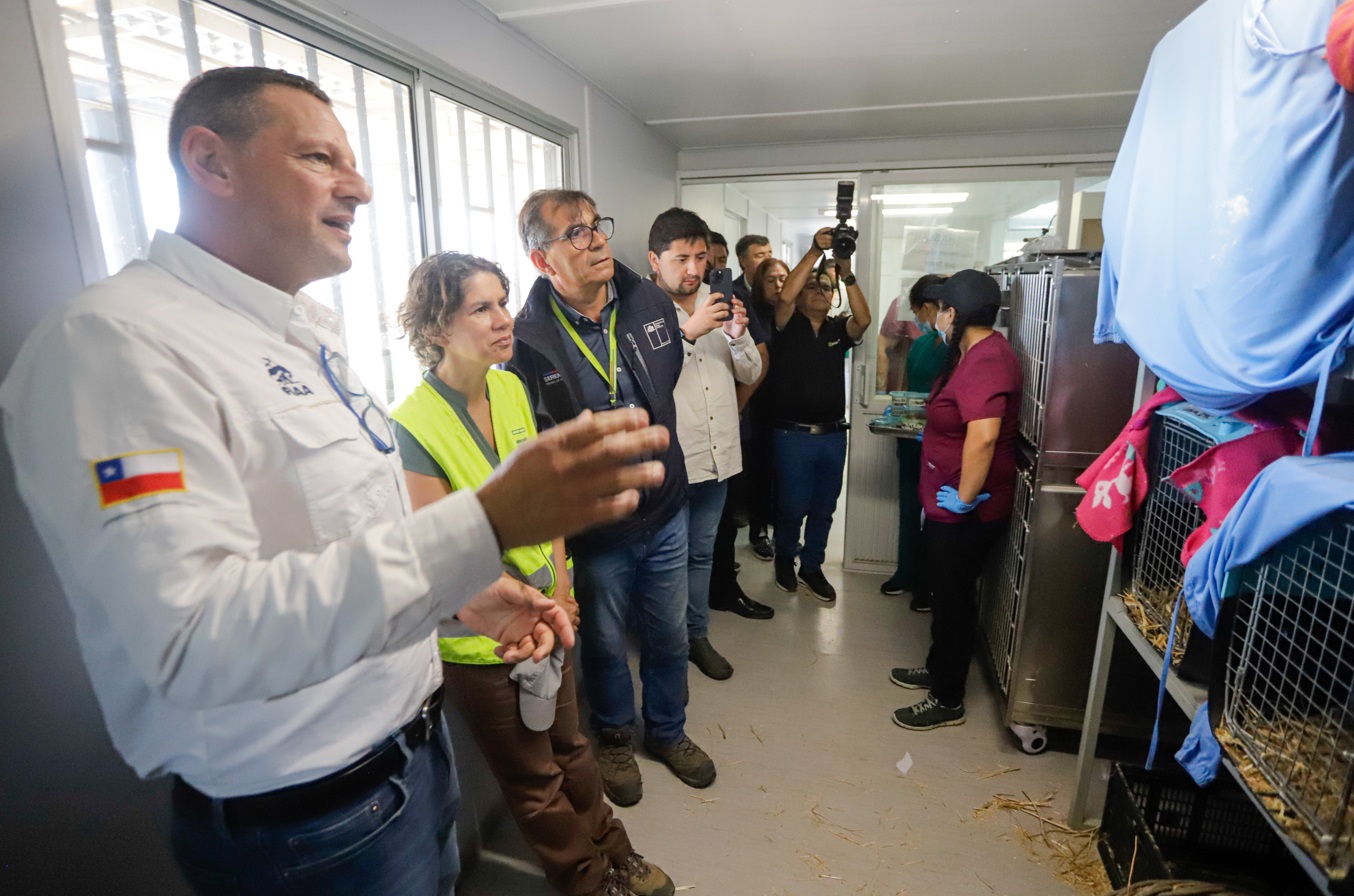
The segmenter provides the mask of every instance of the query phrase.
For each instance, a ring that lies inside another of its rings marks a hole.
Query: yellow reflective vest
[[[422,382],[390,415],[409,431],[442,469],[454,490],[476,489],[490,476],[494,468],[454,407],[427,381]],[[526,391],[520,379],[512,373],[490,368],[487,383],[495,444],[500,460],[507,457],[519,444],[536,435],[534,417]],[[553,595],[556,580],[551,543],[509,549],[502,556],[505,572],[549,595]],[[493,651],[498,642],[483,636],[439,638],[440,653],[443,661],[466,664],[487,665],[502,663]]]

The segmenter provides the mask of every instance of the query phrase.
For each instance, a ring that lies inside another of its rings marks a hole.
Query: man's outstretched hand
[[[638,462],[641,458],[659,456],[667,447],[670,435],[665,427],[648,425],[648,413],[638,409],[621,409],[597,413],[585,411],[576,418],[555,427],[517,448],[476,492],[503,549],[542,543],[627,516],[638,507],[640,490],[654,488],[663,482],[664,468],[660,461]]]
[[[542,660],[552,652],[557,638],[567,648],[573,647],[575,639],[573,625],[566,610],[553,600],[535,589],[505,574],[492,585],[472,598],[457,614],[457,618],[472,630],[501,643],[494,652],[508,664],[528,659]]]

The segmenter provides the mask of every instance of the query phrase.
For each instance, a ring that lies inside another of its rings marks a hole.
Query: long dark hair
[[[784,268],[788,276],[790,268],[784,261],[773,257],[764,260],[755,273],[749,283],[749,289],[753,299],[765,303],[767,300],[764,294],[768,272],[772,266],[778,266]]]
[[[960,362],[962,354],[962,342],[966,331],[970,326],[990,329],[995,323],[1000,307],[984,305],[974,308],[962,310],[955,306],[948,306],[942,299],[939,307],[942,312],[947,306],[955,309],[955,317],[951,329],[946,335],[948,351],[943,369],[934,386],[932,395],[937,395],[946,385]]]

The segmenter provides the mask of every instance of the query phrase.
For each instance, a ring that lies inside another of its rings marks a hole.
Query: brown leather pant
[[[611,863],[622,864],[633,850],[625,829],[604,799],[600,774],[589,740],[580,732],[572,653],[566,653],[553,727],[543,733],[528,729],[519,716],[517,685],[509,679],[510,665],[479,666],[443,663],[446,685],[497,780],[527,842],[538,855],[550,884],[561,893],[577,896],[597,892]]]

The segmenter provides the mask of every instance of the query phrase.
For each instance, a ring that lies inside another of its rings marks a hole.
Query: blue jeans
[[[639,635],[643,712],[647,735],[662,745],[674,744],[684,735],[688,640],[686,624],[687,591],[688,511],[684,505],[667,523],[627,545],[601,552],[575,555],[575,585],[581,613],[579,657],[594,730],[628,727],[635,719],[633,687],[628,662],[627,623],[633,615]]]
[[[688,634],[691,639],[708,637],[710,585],[715,540],[727,495],[727,481],[710,481],[688,485],[689,533],[689,551],[687,567],[688,585],[688,600],[686,618]]]
[[[241,894],[391,896],[451,896],[460,869],[454,826],[459,793],[451,756],[451,746],[444,721],[433,738],[412,750],[399,738],[406,757],[404,768],[343,808],[301,822],[260,825],[233,824],[216,811],[205,817],[175,807],[171,825],[171,846],[181,869],[195,892],[207,896]]]
[[[777,521],[774,535],[777,563],[790,562],[798,555],[801,571],[815,571],[821,569],[834,512],[842,486],[846,451],[846,432],[815,434],[779,429],[774,432],[774,457],[777,492]],[[798,547],[802,527],[803,531],[803,548]]]

